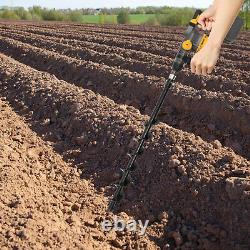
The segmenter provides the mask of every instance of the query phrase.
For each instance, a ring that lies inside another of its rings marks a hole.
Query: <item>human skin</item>
[[[200,75],[206,75],[212,73],[218,60],[220,53],[221,47],[226,36],[236,18],[239,13],[242,6],[245,0],[215,0],[213,4],[205,11],[201,15],[198,21],[201,26],[202,30],[211,30],[209,38],[207,44],[198,52],[194,56],[191,61],[191,70],[193,74]]]

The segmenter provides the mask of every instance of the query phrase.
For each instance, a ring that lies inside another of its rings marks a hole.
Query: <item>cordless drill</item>
[[[209,33],[207,32],[202,31],[199,27],[198,20],[203,11],[197,9],[193,18],[190,22],[188,27],[184,34],[185,37],[183,41],[175,59],[172,67],[173,71],[177,72],[181,70],[185,64],[189,64],[191,60],[192,56],[193,53],[197,53],[198,52],[205,46],[207,42],[209,37]],[[243,25],[243,20],[239,17],[237,17],[226,37],[224,42],[227,43],[233,43],[236,39]]]
[[[168,79],[166,81],[164,88],[148,121],[145,126],[144,131],[140,138],[139,143],[131,156],[127,166],[125,170],[122,170],[122,176],[119,182],[116,186],[117,188],[115,193],[109,205],[109,209],[110,211],[114,210],[116,205],[123,196],[124,188],[128,185],[131,178],[131,172],[135,170],[138,166],[136,163],[137,157],[143,153],[143,149],[145,141],[148,140],[151,127],[157,122],[157,117],[160,110],[164,102],[166,96],[169,90],[175,82],[176,78],[176,73],[183,69],[184,65],[190,63],[192,55],[193,54],[199,51],[204,47],[208,40],[209,34],[205,32],[200,30],[198,20],[202,12],[201,10],[197,10],[193,18],[190,22],[188,27],[184,35],[185,37],[184,42],[182,42],[181,46],[173,63],[171,72]],[[238,34],[240,30],[243,25],[243,21],[241,18],[237,17],[228,34],[224,42],[231,43],[236,39]]]

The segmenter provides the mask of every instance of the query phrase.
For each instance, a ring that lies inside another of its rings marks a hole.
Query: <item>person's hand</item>
[[[208,74],[211,74],[218,60],[220,52],[220,47],[214,46],[210,46],[210,45],[208,42],[199,52],[195,54],[191,61],[191,72],[197,75],[202,75],[204,76]]]
[[[214,21],[215,23],[216,15],[216,7],[217,6],[213,5],[211,6],[201,14],[198,20],[198,22],[203,30],[205,30],[210,31],[212,28]]]

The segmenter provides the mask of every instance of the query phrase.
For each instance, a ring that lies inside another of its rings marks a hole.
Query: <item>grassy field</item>
[[[146,23],[149,19],[155,16],[155,14],[132,14],[134,15],[130,15],[132,25],[133,24],[142,24]]]
[[[85,23],[117,23],[117,16],[115,15],[83,15],[82,18],[82,22]],[[154,14],[131,14],[130,17],[130,23],[133,24],[143,24],[149,20],[151,18],[155,16]]]
[[[85,23],[97,23],[95,24],[102,23],[117,23],[117,18],[116,20],[117,16],[115,15],[82,15],[82,21],[80,22]]]

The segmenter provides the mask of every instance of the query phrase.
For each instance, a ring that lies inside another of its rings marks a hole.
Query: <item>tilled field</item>
[[[176,85],[171,89],[159,117],[160,122],[153,128],[152,135],[146,144],[145,153],[139,160],[139,167],[134,173],[134,184],[129,186],[116,215],[127,220],[131,218],[150,221],[145,236],[140,236],[135,232],[103,232],[100,225],[104,219],[112,219],[114,214],[106,212],[108,201],[114,191],[114,184],[119,180],[120,168],[125,167],[128,160],[128,154],[135,147],[144,125],[155,104],[164,84],[164,77],[168,76],[171,64],[182,38],[183,28],[160,28],[133,26],[107,26],[45,23],[17,23],[1,22],[0,27],[0,149],[0,181],[1,199],[0,223],[1,227],[0,238],[1,249],[213,249],[249,249],[250,221],[250,108],[249,33],[243,32],[236,44],[224,46],[221,58],[214,74],[206,77],[193,76],[187,68],[179,74]]]

